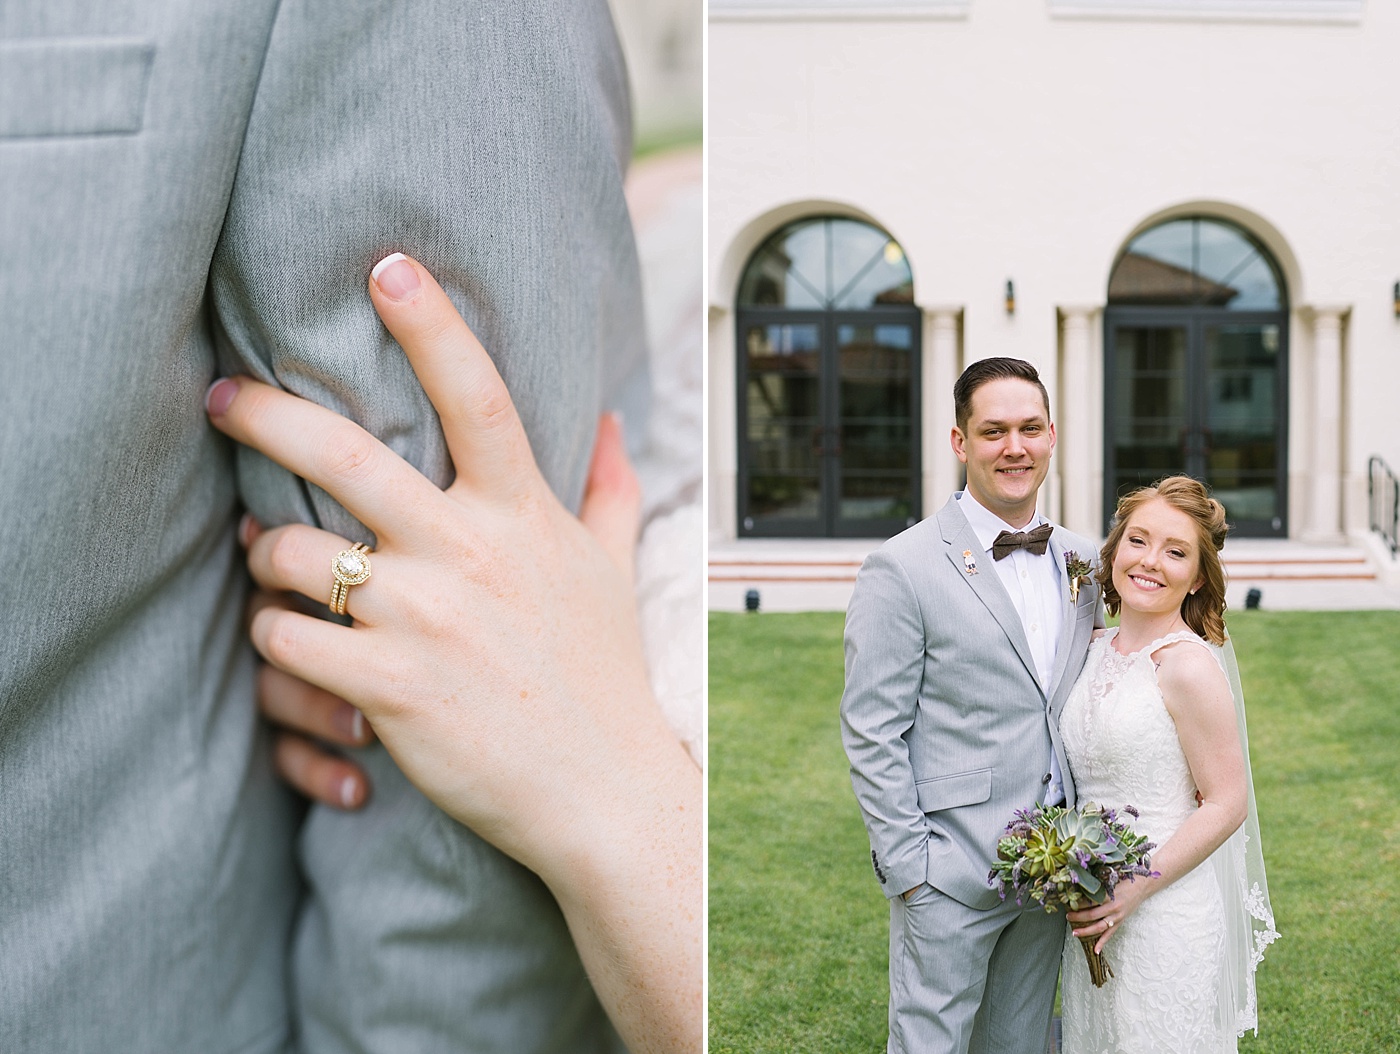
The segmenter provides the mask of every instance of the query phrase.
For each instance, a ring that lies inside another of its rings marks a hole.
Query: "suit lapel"
[[[1059,692],[1060,685],[1072,656],[1076,654],[1082,656],[1087,645],[1086,632],[1080,632],[1079,605],[1094,602],[1091,597],[1092,590],[1081,586],[1078,602],[1072,604],[1061,529],[1057,527],[1050,538],[1050,549],[1059,572],[1060,592],[1065,611],[1063,625],[1047,696],[1052,702],[1052,711]],[[1090,619],[1088,629],[1092,628]]]
[[[994,567],[991,554],[982,549],[975,533],[958,507],[956,498],[951,498],[939,515],[939,522],[947,547],[945,554],[960,576],[998,622],[1035,683],[1040,686],[1028,640],[1020,619]],[[968,573],[963,554],[970,551],[977,562],[977,573]]]

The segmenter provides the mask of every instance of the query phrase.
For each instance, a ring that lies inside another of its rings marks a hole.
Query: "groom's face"
[[[976,501],[1014,527],[1024,526],[1034,513],[1038,489],[1046,477],[1055,443],[1055,430],[1037,385],[1017,378],[1000,378],[979,386],[971,396],[967,426],[953,428],[952,443],[959,460],[966,465],[968,487]]]

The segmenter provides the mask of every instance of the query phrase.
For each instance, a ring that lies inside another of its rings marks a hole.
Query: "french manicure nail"
[[[358,710],[354,710],[351,725],[351,731],[353,738],[357,741],[363,741],[365,737],[365,722],[363,714]]]
[[[357,797],[357,780],[351,776],[345,776],[341,782],[340,789],[340,800],[343,807],[349,809],[354,807]]]
[[[419,292],[421,285],[417,272],[412,265],[402,253],[394,252],[376,264],[372,271],[372,278],[382,293],[390,299],[399,302],[409,300]]]
[[[237,394],[238,386],[235,382],[227,378],[220,378],[213,382],[206,393],[205,400],[206,411],[212,416],[220,416],[226,412]]]

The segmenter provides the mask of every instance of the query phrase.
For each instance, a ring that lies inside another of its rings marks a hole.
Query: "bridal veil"
[[[1248,809],[1245,821],[1206,861],[1220,888],[1225,911],[1225,960],[1219,1009],[1222,1026],[1239,1037],[1251,1029],[1257,1033],[1258,1018],[1256,972],[1269,945],[1279,937],[1270,905],[1263,858],[1256,801],[1250,765],[1242,687],[1232,642],[1228,638],[1223,646],[1211,646],[1229,681],[1234,702],[1248,796]]]

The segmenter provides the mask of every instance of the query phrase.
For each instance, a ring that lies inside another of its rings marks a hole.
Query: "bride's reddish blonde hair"
[[[1187,476],[1172,476],[1159,481],[1156,485],[1140,488],[1120,498],[1108,536],[1102,548],[1096,578],[1103,589],[1105,605],[1110,614],[1117,615],[1121,606],[1121,598],[1112,581],[1113,561],[1130,518],[1146,502],[1159,498],[1190,518],[1197,528],[1199,568],[1203,583],[1194,594],[1188,593],[1181,606],[1181,613],[1188,626],[1200,636],[1217,645],[1223,645],[1226,638],[1224,620],[1226,605],[1224,572],[1219,553],[1228,532],[1224,507],[1210,496],[1203,484]]]

